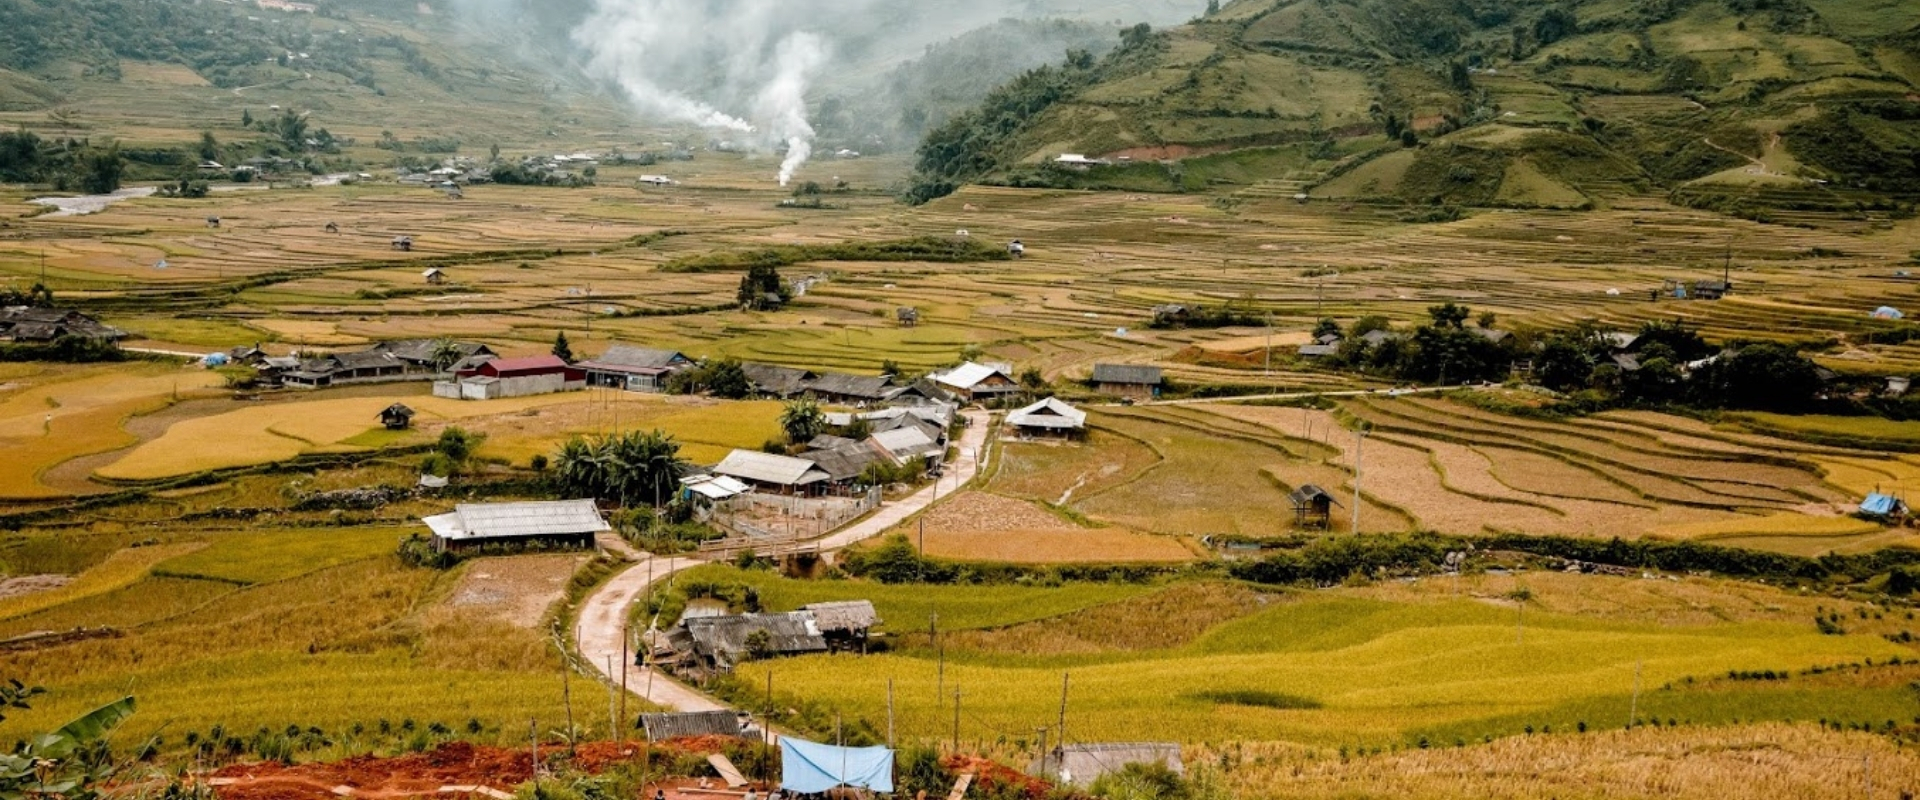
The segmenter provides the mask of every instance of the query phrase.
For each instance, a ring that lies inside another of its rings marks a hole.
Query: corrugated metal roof
[[[896,459],[902,461],[920,455],[935,453],[941,450],[941,445],[918,427],[904,427],[873,434],[870,440],[889,453]]]
[[[1184,774],[1180,746],[1175,743],[1096,743],[1071,745],[1051,751],[1035,767],[1034,772],[1046,778],[1057,778],[1063,782],[1085,787],[1100,777],[1120,770],[1129,764],[1159,764],[1178,774]]]
[[[684,355],[677,351],[663,350],[616,344],[607,349],[602,355],[592,360],[593,364],[636,368],[662,369],[691,362]]]
[[[696,653],[711,658],[722,668],[729,668],[751,655],[748,640],[755,632],[764,631],[767,636],[766,646],[768,654],[783,655],[823,652],[828,649],[824,638],[816,626],[812,615],[804,612],[793,612],[781,614],[754,614],[686,619],[682,623]]]
[[[1163,382],[1162,368],[1151,366],[1137,365],[1098,364],[1094,368],[1091,378],[1094,383],[1107,384],[1123,384],[1157,386]]]
[[[639,718],[649,742],[708,736],[742,737],[743,731],[739,716],[733,711],[711,711],[707,712],[668,713],[645,713]]]
[[[822,632],[863,631],[876,626],[880,621],[873,603],[867,600],[854,600],[816,603],[803,606],[801,610],[812,614],[817,628]]]
[[[538,372],[545,372],[569,369],[567,362],[554,355],[504,359],[497,359],[484,363],[481,368],[495,375],[501,375],[509,373]]]
[[[441,538],[463,540],[587,534],[613,530],[591,499],[493,504],[459,504],[453,513],[425,518],[426,524]]]
[[[1298,348],[1298,355],[1305,357],[1329,357],[1337,355],[1339,347],[1332,345],[1325,345],[1316,344],[1312,345],[1304,345]]]
[[[1026,427],[1056,429],[1076,429],[1084,427],[1087,416],[1085,412],[1074,408],[1055,398],[1047,398],[1034,404],[1011,413],[1008,418],[1008,423],[1016,427]]]
[[[712,470],[715,474],[726,475],[754,482],[785,486],[802,486],[826,480],[830,476],[811,461],[775,454],[744,450],[736,450]]]
[[[849,481],[862,475],[868,466],[881,460],[882,456],[866,443],[851,442],[845,445],[825,450],[816,450],[805,453],[800,457],[816,464],[829,475],[831,479],[838,482]]]
[[[998,367],[972,362],[968,362],[948,371],[937,373],[931,376],[936,383],[969,391],[998,374],[1011,382],[1012,378],[1005,370]]]

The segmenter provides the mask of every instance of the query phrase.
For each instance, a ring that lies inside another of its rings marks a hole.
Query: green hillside
[[[1192,25],[1144,34],[1099,63],[1049,67],[999,91],[981,108],[932,134],[922,152],[919,197],[968,181],[1139,190],[1297,192],[1356,201],[1582,208],[1649,193],[1728,211],[1869,209],[1911,203],[1920,178],[1920,0],[1238,0]],[[1072,170],[1052,163],[1063,152],[1107,158],[1112,164]]]

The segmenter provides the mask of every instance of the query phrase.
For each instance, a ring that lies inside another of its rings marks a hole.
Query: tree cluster
[[[606,435],[589,438],[576,436],[564,443],[554,459],[553,481],[556,490],[568,497],[601,499],[627,506],[649,505],[659,508],[677,497],[680,479],[688,466],[679,455],[679,443],[663,431],[653,430]]]
[[[737,291],[737,300],[743,310],[762,311],[777,309],[791,299],[791,289],[787,286],[774,266],[763,264],[757,264],[750,267],[742,278]]]

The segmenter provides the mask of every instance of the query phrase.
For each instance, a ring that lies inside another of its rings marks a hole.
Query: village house
[[[889,458],[871,441],[855,441],[831,437],[820,437],[809,444],[809,449],[797,458],[811,462],[827,474],[829,482],[837,486],[844,486],[856,482],[872,465],[885,462]]]
[[[445,272],[438,268],[431,268],[422,272],[422,277],[428,285],[439,286],[446,284],[447,276]]]
[[[1084,433],[1087,414],[1055,398],[1048,398],[1008,414],[1007,424],[1025,436],[1039,435],[1073,437]]]
[[[816,493],[832,480],[830,474],[813,461],[781,455],[745,450],[735,450],[710,471],[715,475],[734,478],[754,487],[782,494],[802,495]]]
[[[489,360],[473,368],[456,371],[454,381],[436,381],[433,391],[435,396],[451,399],[488,400],[585,390],[586,374],[556,356],[546,355],[533,357]]]
[[[943,463],[946,450],[944,437],[930,435],[920,427],[902,427],[872,434],[868,441],[877,447],[894,464],[903,466],[917,457],[924,459],[929,468],[936,468]]]
[[[330,354],[301,360],[297,368],[280,373],[281,382],[287,387],[307,389],[319,389],[334,386],[397,381],[408,378],[407,364],[391,353],[380,351]]]
[[[884,403],[894,406],[954,406],[958,398],[925,377],[905,386],[899,386],[889,389],[883,399]]]
[[[368,351],[389,353],[404,363],[409,374],[439,374],[463,363],[473,366],[498,357],[489,346],[480,343],[429,339],[411,339],[379,342]],[[446,358],[450,354],[453,358],[453,365],[443,365],[436,362],[436,357]],[[439,352],[443,344],[450,345],[448,354]]]
[[[1164,384],[1162,368],[1149,366],[1106,364],[1096,364],[1090,379],[1096,391],[1102,394],[1141,400],[1150,400],[1158,397]]]
[[[756,363],[743,363],[742,368],[753,393],[783,399],[806,396],[825,402],[861,406],[884,402],[897,394],[889,376],[865,376],[828,372],[822,372]]]
[[[585,372],[589,386],[617,388],[640,392],[661,392],[665,390],[668,377],[677,372],[692,369],[695,365],[692,359],[677,351],[644,348],[615,344],[598,357],[574,365]]]
[[[939,387],[971,402],[985,402],[1013,395],[1021,391],[1019,384],[1013,377],[1011,365],[968,362],[957,367],[930,375],[930,379]]]
[[[670,664],[684,676],[697,678],[726,673],[741,663],[752,659],[825,653],[829,650],[825,637],[817,628],[811,615],[798,612],[694,617],[685,618],[667,634],[667,641],[675,655]]]
[[[591,499],[493,504],[459,504],[452,513],[428,517],[423,520],[432,532],[434,550],[441,552],[452,552],[488,546],[537,544],[593,549],[596,534],[613,530]]]
[[[816,373],[806,370],[748,362],[742,364],[742,370],[748,381],[750,389],[754,394],[786,399],[799,396],[805,392],[809,382],[817,377]]]
[[[126,332],[104,324],[89,316],[76,311],[24,306],[0,308],[0,341],[27,344],[46,344],[64,337],[117,341],[128,337]]]
[[[753,659],[844,651],[864,651],[871,629],[881,623],[870,600],[812,603],[793,612],[684,617],[666,636],[674,655],[671,662],[684,674],[703,676],[728,672],[741,663]]]

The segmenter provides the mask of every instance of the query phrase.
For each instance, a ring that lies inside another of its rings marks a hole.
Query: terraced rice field
[[[1365,421],[1371,431],[1361,452],[1367,491],[1413,519],[1416,528],[1464,534],[1500,531],[1581,536],[1695,538],[1737,543],[1756,538],[1815,537],[1831,548],[1882,535],[1882,527],[1844,516],[1859,495],[1853,491],[1870,476],[1891,476],[1908,468],[1902,460],[1857,455],[1847,460],[1828,448],[1721,431],[1678,418],[1629,412],[1560,423],[1514,418],[1443,400],[1375,396],[1344,401],[1340,413],[1349,421]],[[1211,412],[1296,437],[1320,415],[1296,409],[1225,405],[1211,408]],[[1332,465],[1351,470],[1354,460],[1352,431],[1334,426]]]

